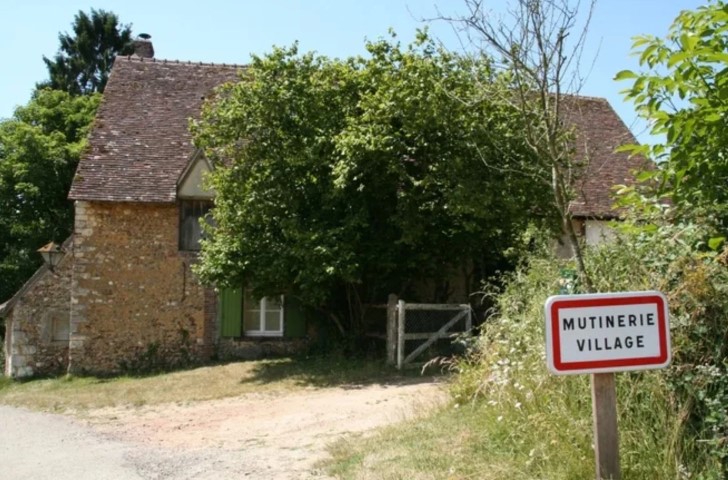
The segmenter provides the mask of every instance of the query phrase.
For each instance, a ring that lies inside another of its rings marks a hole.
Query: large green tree
[[[722,1],[714,1],[693,11],[683,11],[675,20],[665,38],[642,36],[635,39],[633,47],[644,70],[636,72],[626,70],[617,74],[617,79],[631,81],[632,85],[626,92],[626,97],[634,102],[638,113],[649,122],[655,143],[632,147],[633,152],[652,158],[657,162],[659,168],[641,175],[647,187],[647,201],[654,205],[669,197],[674,213],[679,217],[709,222],[720,236],[728,236],[728,5]]]
[[[369,56],[336,61],[311,54],[298,55],[296,48],[278,49],[263,57],[255,57],[238,82],[224,86],[204,109],[201,121],[193,126],[196,143],[217,166],[210,183],[217,191],[214,213],[215,225],[203,245],[198,272],[206,282],[249,286],[259,295],[282,293],[297,295],[304,301],[355,323],[361,302],[382,301],[389,292],[403,293],[423,278],[432,279],[435,286],[430,298],[446,295],[448,279],[457,271],[472,278],[492,272],[503,261],[504,253],[534,215],[551,218],[545,189],[533,188],[533,179],[522,175],[524,165],[537,165],[519,133],[523,126],[508,105],[482,95],[474,79],[505,88],[485,58],[466,58],[438,49],[423,34],[416,44],[406,49],[386,40],[368,44]],[[485,170],[483,163],[499,167]],[[337,305],[337,299],[349,299]]]
[[[72,225],[72,204],[66,199],[74,172],[85,143],[85,138],[100,99],[98,95],[74,97],[63,91],[39,90],[27,105],[16,110],[12,118],[0,122],[0,224],[0,302],[13,294],[41,263],[41,257],[34,251],[51,240],[61,242],[70,234]]]
[[[39,85],[41,88],[48,87],[65,91],[73,95],[103,92],[116,54],[129,54],[133,52],[131,41],[131,26],[120,23],[116,14],[102,10],[91,9],[90,14],[81,11],[76,15],[72,24],[73,33],[59,33],[60,49],[52,59],[42,57],[49,71],[49,80]]]

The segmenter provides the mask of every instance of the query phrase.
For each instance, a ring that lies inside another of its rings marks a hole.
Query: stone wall
[[[178,208],[176,204],[155,204],[76,201],[71,305],[70,372],[77,373],[111,374],[127,371],[140,371],[176,367],[207,360],[214,354],[216,305],[215,294],[199,284],[190,268],[196,255],[178,251]]]
[[[568,238],[568,235],[564,233],[559,239],[554,241],[554,248],[557,258],[566,259],[570,259],[575,256]],[[583,238],[585,234],[585,219],[581,218],[573,218],[572,221],[577,236]]]
[[[36,273],[23,287],[14,299],[6,318],[6,351],[5,374],[17,378],[60,374],[65,373],[68,363],[68,348],[70,284],[72,261],[71,254],[67,253],[53,272],[43,266]]]
[[[287,356],[304,353],[310,346],[310,341],[306,338],[293,339],[279,338],[254,338],[250,339],[242,338],[238,339],[234,338],[223,338],[218,341],[217,352],[219,360],[252,360],[270,357]]]

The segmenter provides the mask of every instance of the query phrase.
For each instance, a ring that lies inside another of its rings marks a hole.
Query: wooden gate
[[[388,363],[397,365],[398,369],[411,362],[430,348],[437,340],[445,338],[455,333],[466,333],[472,329],[472,311],[469,304],[430,304],[408,303],[402,300],[395,302],[390,298],[387,315],[387,351]],[[425,340],[410,352],[406,353],[407,341]]]

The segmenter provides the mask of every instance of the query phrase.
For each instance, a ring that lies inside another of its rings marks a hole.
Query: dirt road
[[[283,394],[251,394],[233,398],[181,405],[177,404],[135,408],[102,409],[88,412],[82,419],[34,412],[0,406],[0,467],[3,479],[73,480],[98,479],[314,479],[327,478],[314,467],[326,454],[326,445],[349,434],[364,432],[423,413],[443,402],[446,397],[441,385],[431,380],[419,380],[392,384],[314,389]]]

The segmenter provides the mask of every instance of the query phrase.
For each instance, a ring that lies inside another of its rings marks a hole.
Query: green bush
[[[705,232],[693,225],[661,227],[649,233],[636,231],[623,234],[613,243],[587,251],[586,265],[598,292],[658,289],[667,295],[671,313],[672,365],[665,370],[617,374],[621,461],[624,478],[642,479],[712,479],[727,478],[728,430],[728,321],[728,250],[719,255],[708,250],[701,242]],[[514,466],[511,478],[593,478],[591,402],[588,375],[554,376],[546,370],[543,304],[548,296],[559,293],[560,269],[570,266],[540,253],[511,275],[506,287],[497,298],[497,311],[490,321],[475,352],[457,365],[460,374],[452,389],[456,402],[473,404],[493,421],[486,422],[491,454],[511,457]]]

